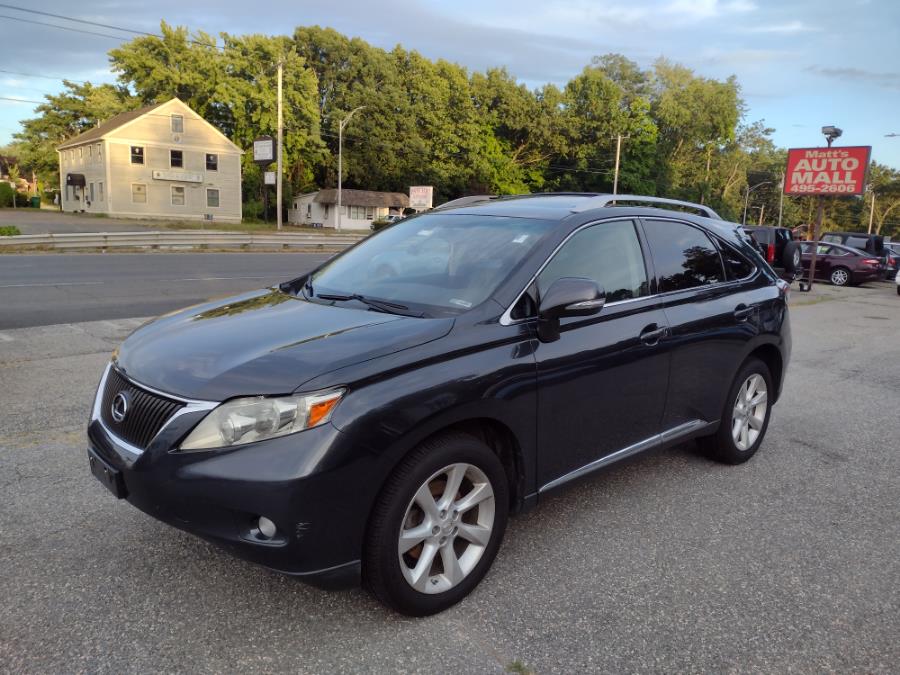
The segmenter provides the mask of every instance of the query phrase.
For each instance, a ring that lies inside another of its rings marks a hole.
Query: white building
[[[409,197],[402,193],[369,191],[349,189],[342,189],[342,206],[341,225],[342,229],[369,229],[373,221],[388,215],[402,215],[404,208],[409,207]],[[337,189],[324,189],[295,197],[293,201],[293,208],[288,210],[288,222],[294,224],[319,226],[335,228],[337,224]]]
[[[58,146],[62,202],[62,210],[107,214],[119,217],[135,217],[241,222],[241,149],[178,98],[166,102],[122,113]]]

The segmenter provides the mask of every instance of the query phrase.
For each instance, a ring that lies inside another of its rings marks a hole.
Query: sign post
[[[830,126],[822,129],[828,144],[828,148],[797,148],[789,150],[783,189],[783,195],[817,195],[817,212],[814,227],[808,234],[808,240],[818,242],[824,215],[824,196],[847,196],[863,194],[871,150],[871,146],[858,146],[833,148],[831,143],[843,133],[840,129]],[[801,283],[801,290],[810,290],[813,284],[817,258],[817,245],[813,247],[808,280],[805,286]]]
[[[274,141],[272,137],[268,135],[264,135],[256,138],[253,143],[253,161],[262,172],[275,160],[275,154]],[[262,199],[264,208],[264,221],[267,222],[268,214],[268,180],[265,180],[261,186]]]
[[[432,208],[433,200],[433,186],[411,186],[409,190],[409,206],[417,211],[427,210]]]

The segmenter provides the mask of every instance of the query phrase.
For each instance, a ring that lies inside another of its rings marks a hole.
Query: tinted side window
[[[842,243],[842,238],[837,235],[827,235],[827,234],[821,237],[821,241],[829,242],[834,243]]]
[[[632,221],[618,221],[598,224],[582,230],[571,237],[550,261],[537,278],[539,293],[543,295],[556,279],[567,277],[579,277],[592,279],[598,282],[605,291],[607,303],[644,296],[649,294],[648,279],[640,244]]]
[[[754,271],[754,266],[741,255],[729,247],[724,245],[721,248],[722,256],[728,276],[729,280],[739,280],[747,277]]]
[[[719,252],[706,234],[699,229],[682,223],[664,221],[648,220],[644,224],[655,266],[660,293],[692,288],[724,281],[725,276]]]
[[[845,243],[845,245],[855,248],[866,250],[868,243],[868,239],[864,237],[848,237]]]

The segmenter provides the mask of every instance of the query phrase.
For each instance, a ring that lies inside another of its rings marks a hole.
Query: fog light
[[[268,539],[273,538],[276,534],[277,530],[276,526],[272,521],[265,517],[260,517],[258,521],[258,528],[261,535]]]

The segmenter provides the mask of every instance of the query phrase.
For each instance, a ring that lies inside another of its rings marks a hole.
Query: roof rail
[[[497,195],[469,195],[471,196],[466,196],[446,202],[434,208],[433,210],[448,208],[456,208],[470,205],[471,204],[489,201],[497,198]]]
[[[596,208],[605,207],[618,201],[627,202],[634,202],[687,207],[698,211],[707,218],[722,220],[720,216],[712,209],[707,206],[691,202],[658,197],[638,195],[611,195],[607,194],[589,198],[572,209],[573,213],[581,212]]]

